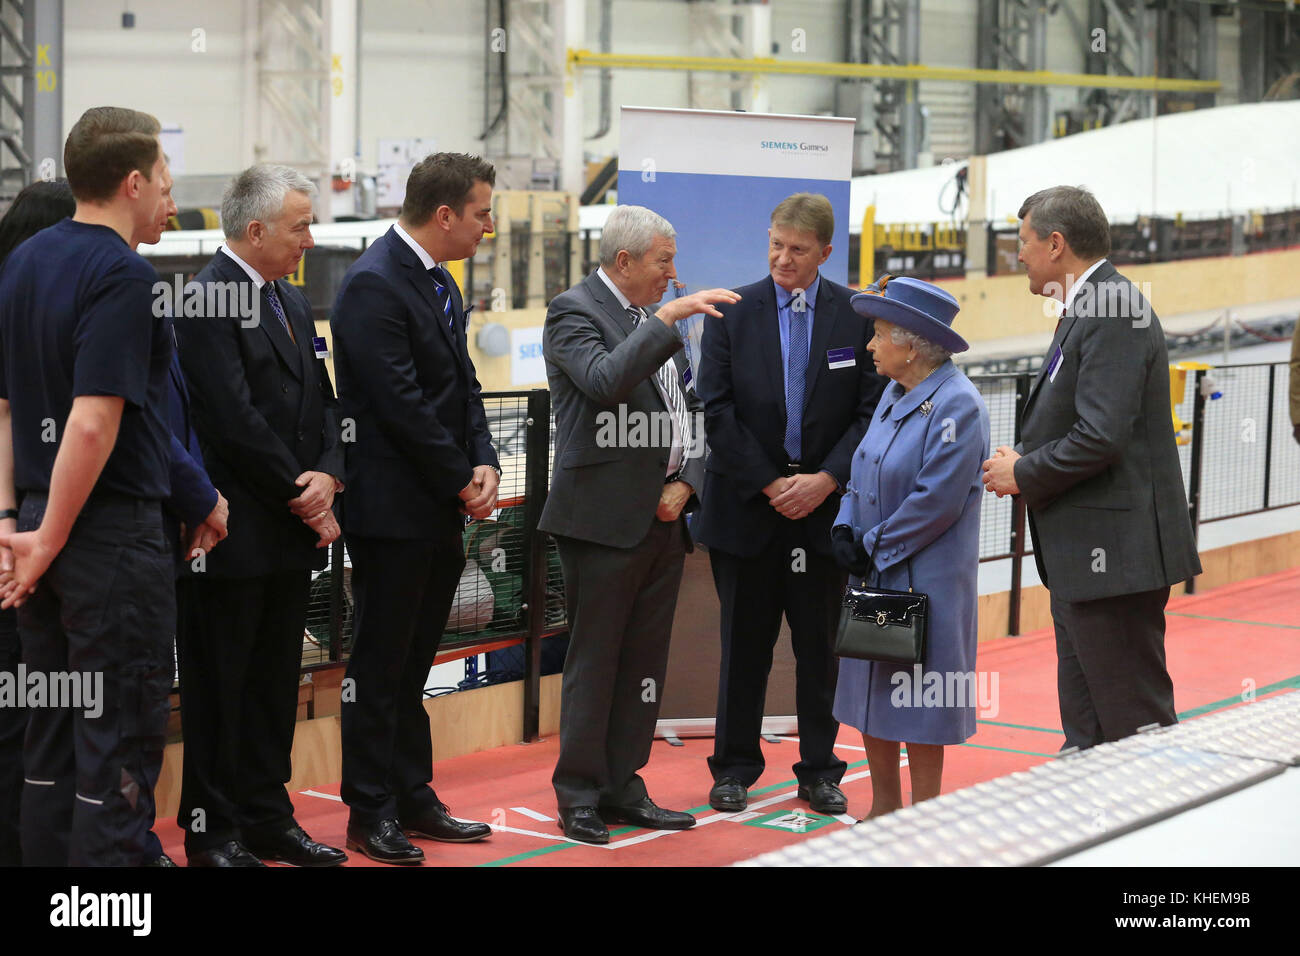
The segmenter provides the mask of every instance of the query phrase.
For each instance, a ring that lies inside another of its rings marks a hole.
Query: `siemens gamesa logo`
[[[765,150],[773,150],[783,152],[829,152],[829,146],[825,144],[813,143],[801,141],[796,142],[788,141],[766,140],[760,142],[760,147]]]

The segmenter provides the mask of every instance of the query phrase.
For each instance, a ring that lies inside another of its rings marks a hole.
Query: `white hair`
[[[599,248],[599,258],[602,266],[609,267],[614,265],[619,250],[626,250],[633,259],[640,259],[651,247],[656,236],[672,239],[676,236],[675,230],[666,219],[646,207],[631,205],[620,205],[611,213],[602,229]]]
[[[894,345],[901,346],[910,346],[916,350],[922,360],[936,367],[946,361],[953,353],[949,350],[927,339],[918,333],[894,325],[891,330],[891,339]]]
[[[242,172],[230,183],[223,196],[220,216],[225,236],[229,239],[243,239],[252,220],[268,223],[278,218],[283,208],[285,198],[289,192],[301,192],[314,199],[317,192],[316,185],[299,170],[284,165],[260,164],[251,167]]]

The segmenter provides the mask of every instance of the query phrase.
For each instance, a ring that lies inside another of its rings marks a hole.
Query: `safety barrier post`
[[[1205,407],[1206,401],[1201,387],[1206,374],[1206,369],[1198,369],[1194,374],[1192,436],[1189,476],[1188,504],[1193,530],[1193,540],[1197,543],[1199,536],[1199,520],[1201,479],[1204,438]],[[1185,582],[1185,593],[1192,594],[1196,593],[1196,582],[1194,577]]]
[[[523,586],[525,601],[522,608],[526,630],[524,646],[524,674],[523,741],[530,742],[538,739],[540,722],[540,654],[542,635],[546,619],[547,593],[547,537],[537,529],[549,487],[550,397],[546,389],[533,389],[527,401],[523,548],[526,556]]]

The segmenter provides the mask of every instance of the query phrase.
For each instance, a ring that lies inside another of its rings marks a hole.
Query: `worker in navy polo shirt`
[[[162,419],[171,353],[166,318],[153,305],[154,270],[128,244],[149,226],[161,203],[164,163],[156,118],[129,109],[101,107],[84,112],[67,137],[63,164],[78,206],[74,217],[39,233],[10,255],[0,279],[0,592],[5,606],[20,604],[19,626],[27,672],[77,675],[82,694],[29,708],[21,818],[23,863],[49,866],[136,865],[144,861],[167,719],[175,613],[171,554],[164,537],[161,500],[168,494],[168,430]],[[16,534],[11,513],[16,488],[24,492]]]

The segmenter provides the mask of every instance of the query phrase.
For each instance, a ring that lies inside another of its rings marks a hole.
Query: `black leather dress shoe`
[[[271,836],[263,834],[254,839],[245,837],[249,851],[260,858],[283,862],[302,867],[322,867],[337,866],[347,861],[347,855],[341,850],[313,840],[300,826],[294,824],[281,833]]]
[[[798,787],[798,798],[809,802],[811,809],[817,812],[832,815],[839,815],[847,812],[847,799],[835,782],[825,778],[814,781],[809,787],[802,786]]]
[[[747,806],[747,788],[738,778],[727,776],[718,779],[710,791],[708,801],[711,807],[716,810],[727,812],[744,811]]]
[[[191,867],[265,867],[262,862],[237,841],[231,841],[219,846],[191,854],[187,852],[187,865]]]
[[[693,827],[697,821],[691,814],[659,808],[647,796],[633,804],[615,807],[609,806],[599,808],[600,816],[607,822],[621,822],[652,829],[681,830]]]
[[[369,825],[355,825],[348,823],[346,845],[349,850],[355,850],[378,862],[400,865],[421,864],[425,858],[422,850],[409,842],[395,819],[388,819]]]
[[[565,835],[570,839],[593,844],[607,844],[609,840],[609,832],[596,808],[588,806],[559,809],[559,824]]]
[[[475,842],[486,838],[491,835],[491,827],[487,824],[479,822],[462,822],[452,817],[444,804],[439,803],[436,808],[418,817],[402,820],[401,825],[406,835],[421,838],[456,843]]]
[[[172,858],[163,852],[160,856],[143,864],[144,867],[165,868],[175,868],[178,866]]]

